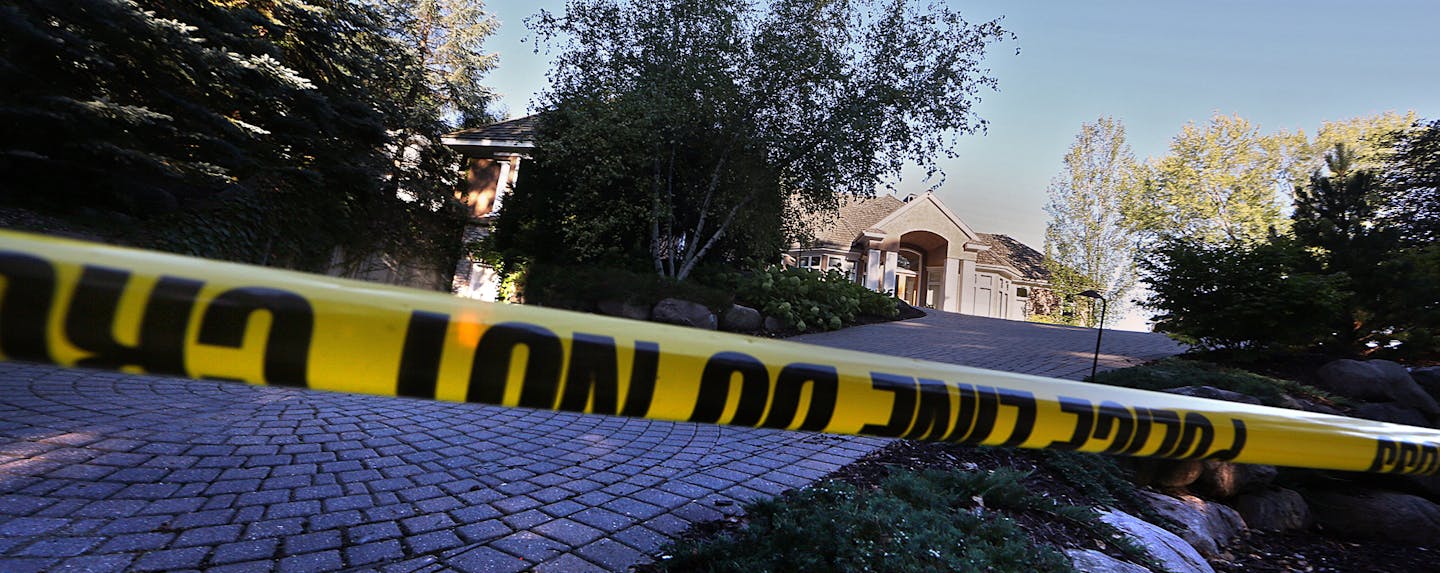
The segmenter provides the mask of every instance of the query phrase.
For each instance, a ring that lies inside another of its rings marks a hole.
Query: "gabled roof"
[[[1007,235],[980,233],[980,237],[991,249],[979,252],[977,263],[984,265],[1005,266],[1016,270],[1022,278],[1039,281],[1049,281],[1050,273],[1044,264],[1044,255],[1034,249]]]
[[[936,209],[961,231],[967,241],[972,237],[978,238],[979,234],[972,229],[932,193],[927,192],[922,195],[909,197],[900,208],[895,210],[881,220],[871,226],[882,228],[895,219],[899,218],[906,210],[918,208],[919,205],[928,203]]]
[[[464,129],[444,135],[441,139],[442,144],[449,146],[462,153],[470,150],[485,149],[491,151],[510,149],[515,150],[527,150],[534,147],[538,123],[538,115],[531,115],[496,123],[482,127]]]
[[[905,203],[892,195],[884,195],[871,198],[861,199],[854,198],[846,199],[841,205],[834,223],[817,233],[816,239],[818,243],[847,248],[860,237],[863,232],[872,227],[878,222],[905,205]]]

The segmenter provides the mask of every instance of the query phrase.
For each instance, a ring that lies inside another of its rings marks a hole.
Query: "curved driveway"
[[[803,486],[883,445],[886,440],[533,411],[57,368],[23,363],[0,363],[0,570],[125,570],[304,571],[350,569],[416,571],[620,570],[653,557],[660,545],[691,524],[739,513],[738,504]],[[1079,378],[1088,373],[1095,331],[937,313],[924,318],[799,337],[802,342],[1051,376]],[[1107,332],[1102,366],[1120,366],[1174,354],[1182,349],[1161,335]]]

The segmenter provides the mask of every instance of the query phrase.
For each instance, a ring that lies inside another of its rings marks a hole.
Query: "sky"
[[[1138,159],[1163,157],[1172,138],[1188,123],[1204,124],[1213,114],[1239,115],[1265,130],[1314,133],[1323,122],[1394,111],[1415,111],[1421,119],[1440,119],[1440,29],[1440,3],[1429,0],[1215,0],[1200,2],[1131,0],[1043,1],[955,0],[947,2],[973,23],[1003,17],[1002,25],[1018,38],[994,46],[984,60],[999,83],[999,91],[983,91],[975,112],[990,122],[987,134],[961,137],[954,159],[940,162],[946,178],[935,193],[976,231],[1009,234],[1037,249],[1043,249],[1046,191],[1082,124],[1108,115],[1122,121]],[[487,42],[487,49],[500,53],[500,64],[488,82],[502,94],[502,104],[513,118],[531,111],[536,94],[545,89],[549,55],[534,53],[533,37],[522,20],[541,9],[564,10],[560,0],[493,0],[488,5],[502,25]],[[897,185],[901,192],[924,192],[935,183],[907,170]]]

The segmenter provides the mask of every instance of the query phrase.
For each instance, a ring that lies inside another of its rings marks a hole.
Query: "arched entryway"
[[[944,266],[949,243],[942,235],[929,231],[918,230],[905,233],[900,236],[897,246],[895,295],[916,307],[942,308],[946,278]]]

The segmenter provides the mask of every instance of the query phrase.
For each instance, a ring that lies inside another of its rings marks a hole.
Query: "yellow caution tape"
[[[1336,416],[1074,382],[526,306],[481,303],[446,295],[341,279],[0,231],[0,357],[65,365],[361,393],[733,425],[1178,459],[1211,459],[1312,468],[1434,475],[1440,467],[1440,431]]]

